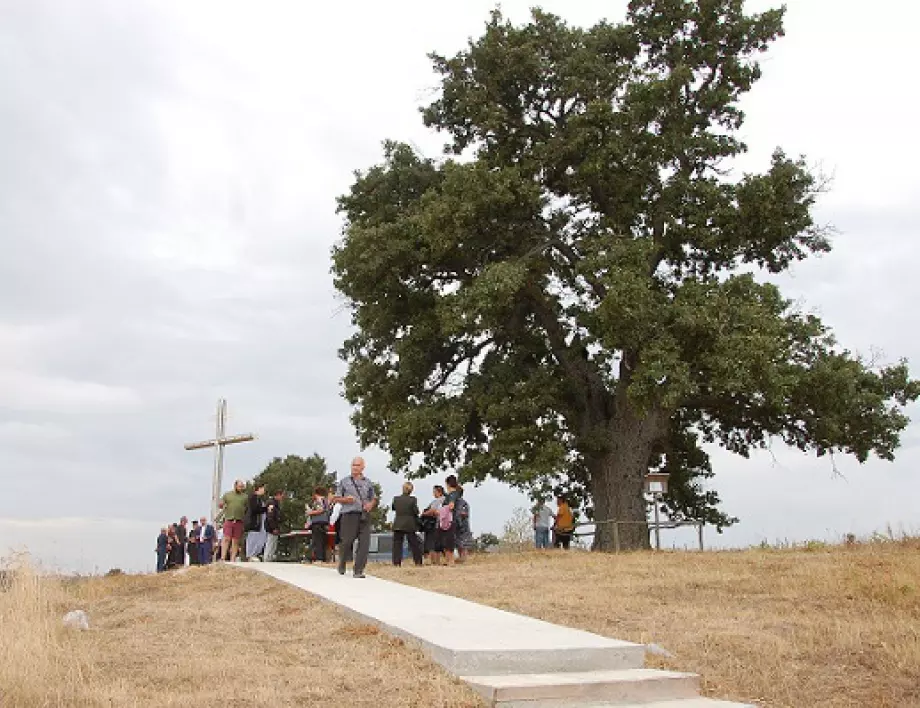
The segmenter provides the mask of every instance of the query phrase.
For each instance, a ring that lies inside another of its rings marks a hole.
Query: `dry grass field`
[[[170,706],[294,706],[341,705],[350,708],[380,706],[461,708],[483,705],[469,689],[426,660],[421,654],[297,590],[259,575],[224,567],[210,567],[174,574],[98,578],[67,583],[37,576],[26,567],[13,575],[11,587],[0,589],[0,706],[16,708]],[[88,610],[91,624],[89,631],[67,630],[60,624],[64,612],[78,607]]]
[[[458,567],[374,567],[372,574],[613,637],[663,646],[675,656],[669,659],[652,658],[651,665],[701,673],[706,695],[750,701],[774,708],[920,708],[920,540],[906,540],[841,547],[814,546],[798,549],[695,553],[689,552],[638,553],[614,555],[556,551],[481,555]]]
[[[452,568],[370,566],[376,575],[610,636],[661,645],[674,654],[673,659],[651,658],[652,665],[701,673],[706,694],[778,708],[852,708],[920,707],[920,542],[915,540],[844,547],[697,553],[675,552],[610,555],[554,552],[484,555]],[[177,574],[97,578],[68,582],[37,576],[27,566],[13,575],[10,587],[0,586],[0,706],[225,706],[230,696],[241,704],[283,706],[326,704],[333,695],[350,706],[479,706],[478,698],[415,651],[301,592],[260,576],[225,567],[196,568]],[[90,631],[64,630],[60,621],[65,611],[79,607],[91,613]]]

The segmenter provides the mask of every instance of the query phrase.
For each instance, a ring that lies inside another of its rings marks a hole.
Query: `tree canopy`
[[[648,543],[642,477],[653,468],[673,475],[665,505],[670,514],[724,525],[734,520],[718,509],[719,496],[704,483],[713,471],[703,444],[716,443],[743,457],[777,439],[804,451],[892,459],[908,420],[902,409],[920,393],[904,362],[879,367],[839,345],[826,325],[784,297],[770,278],[810,255],[830,251],[830,231],[814,221],[813,209],[823,184],[804,161],[777,149],[763,172],[738,175],[731,160],[747,149],[737,133],[745,120],[738,101],[762,75],[756,58],[783,33],[783,9],[746,15],[742,0],[631,0],[625,20],[581,29],[537,9],[526,25],[516,26],[494,11],[482,35],[454,56],[430,55],[441,80],[439,96],[423,110],[424,123],[448,137],[444,159],[426,159],[405,143],[385,142],[383,163],[357,174],[350,191],[338,200],[346,231],[333,253],[335,285],[350,303],[356,332],[340,350],[348,368],[344,383],[361,441],[389,449],[394,470],[421,476],[454,467],[465,481],[494,477],[541,495],[551,489],[581,497],[595,518],[633,522],[621,541],[636,548]],[[610,526],[598,527],[598,547],[611,547]]]

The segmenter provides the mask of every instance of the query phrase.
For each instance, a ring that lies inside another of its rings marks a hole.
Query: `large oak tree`
[[[804,162],[777,150],[761,174],[732,174],[732,158],[742,153],[740,100],[761,75],[756,59],[782,32],[783,9],[745,15],[742,0],[632,0],[624,22],[579,29],[539,10],[525,26],[513,26],[495,11],[481,36],[454,57],[431,56],[442,81],[438,98],[424,110],[425,123],[450,137],[444,160],[424,159],[406,144],[386,143],[384,163],[362,172],[339,202],[347,227],[333,254],[335,283],[352,308],[356,333],[341,349],[348,368],[344,386],[362,442],[390,450],[393,468],[418,476],[456,467],[464,479],[498,478],[531,490],[562,485],[593,503],[594,518],[635,522],[619,535],[629,548],[648,543],[643,477],[652,468],[672,473],[672,490],[665,503],[672,515],[730,523],[702,482],[713,473],[703,444],[715,442],[742,456],[776,438],[805,451],[892,459],[907,421],[902,408],[920,393],[904,362],[880,368],[841,348],[819,319],[798,309],[768,280],[800,259],[830,250],[829,233],[813,220],[813,205],[822,184]],[[598,527],[597,547],[612,547],[610,525]]]

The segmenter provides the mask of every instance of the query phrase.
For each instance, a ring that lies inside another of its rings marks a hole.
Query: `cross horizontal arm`
[[[217,445],[222,446],[255,440],[255,436],[251,434],[239,434],[241,435],[228,436],[210,440],[192,443],[188,443],[183,446],[187,450],[192,450],[213,447]]]

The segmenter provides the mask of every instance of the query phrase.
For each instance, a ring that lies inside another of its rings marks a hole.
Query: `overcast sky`
[[[342,227],[333,200],[349,187],[353,170],[378,162],[384,138],[411,141],[430,157],[438,154],[442,139],[424,130],[416,109],[431,99],[436,83],[426,52],[452,53],[480,31],[493,3],[485,0],[303,3],[0,0],[0,475],[0,554],[26,546],[48,566],[79,570],[152,568],[154,538],[161,523],[208,510],[211,458],[209,451],[184,452],[183,443],[211,436],[217,397],[230,401],[229,433],[254,431],[259,440],[228,449],[226,478],[253,476],[274,456],[319,453],[341,472],[358,449],[338,384],[344,369],[335,352],[350,330],[329,276],[329,252]],[[819,217],[840,230],[832,254],[797,267],[783,280],[786,290],[833,325],[845,345],[891,362],[906,355],[920,366],[920,334],[913,327],[920,294],[915,233],[920,213],[914,37],[920,10],[907,0],[849,4],[827,0],[790,0],[786,34],[763,62],[765,77],[746,100],[747,169],[763,169],[775,145],[806,156],[834,177],[833,191],[821,201]],[[717,453],[717,486],[740,524],[712,542],[731,547],[779,539],[835,538],[846,532],[920,528],[920,427],[908,429],[896,464],[837,459],[838,478],[828,462],[777,448],[748,461]],[[475,532],[496,531],[523,498],[497,483],[469,491]],[[564,1],[542,4],[575,23],[621,18],[626,2]],[[368,451],[369,475],[395,494],[400,480],[385,471],[386,456]],[[502,7],[513,19],[524,20],[529,2],[505,0]],[[665,533],[665,543],[683,544],[687,538]]]

